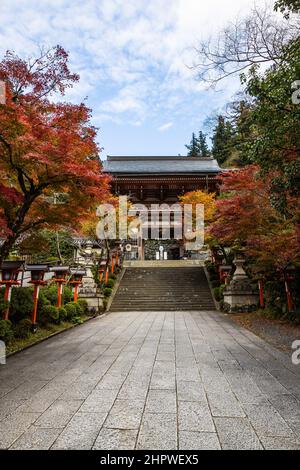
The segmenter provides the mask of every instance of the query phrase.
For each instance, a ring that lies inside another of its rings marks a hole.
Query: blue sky
[[[0,0],[0,56],[8,49],[14,50],[23,57],[34,55],[38,45],[51,46],[59,44],[69,51],[72,70],[79,73],[81,77],[80,83],[67,93],[66,99],[76,102],[86,99],[87,105],[93,109],[93,124],[99,127],[98,142],[103,149],[102,158],[108,155],[169,155],[186,154],[185,144],[189,142],[192,132],[204,128],[206,118],[216,114],[237,90],[240,82],[234,79],[224,82],[220,90],[207,90],[207,86],[195,79],[195,72],[188,67],[195,59],[194,48],[200,40],[207,38],[239,15],[247,13],[254,4],[252,0]],[[255,4],[264,4],[265,0],[256,0]]]

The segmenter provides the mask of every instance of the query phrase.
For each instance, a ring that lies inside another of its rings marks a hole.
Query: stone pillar
[[[257,309],[259,300],[259,294],[257,288],[252,286],[251,282],[243,268],[244,260],[241,256],[237,255],[234,260],[236,268],[235,272],[228,286],[224,289],[223,293],[224,297],[224,310],[231,313],[238,312],[249,312]]]

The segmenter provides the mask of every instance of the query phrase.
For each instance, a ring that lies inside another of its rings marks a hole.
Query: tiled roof
[[[194,174],[217,173],[221,171],[221,170],[216,160],[212,158],[201,158],[174,156],[164,157],[154,156],[128,156],[124,157],[118,156],[108,156],[106,161],[103,161],[103,170],[108,173],[115,174]]]

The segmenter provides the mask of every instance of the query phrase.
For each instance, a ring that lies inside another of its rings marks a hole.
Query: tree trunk
[[[16,237],[12,236],[10,236],[5,240],[3,244],[0,248],[0,266],[4,260],[9,256],[10,251],[12,248],[16,240]]]

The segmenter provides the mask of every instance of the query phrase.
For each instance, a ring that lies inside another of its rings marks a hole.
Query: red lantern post
[[[18,275],[24,263],[23,261],[4,261],[1,266],[1,278],[0,285],[4,285],[5,287],[4,297],[4,301],[10,303],[11,295],[11,290],[14,285],[19,285],[18,279]],[[3,314],[3,319],[8,321],[9,311],[9,304]]]
[[[61,307],[62,303],[62,294],[63,286],[67,281],[67,276],[70,271],[68,266],[58,266],[56,267],[51,267],[50,270],[54,272],[54,276],[53,281],[57,283],[58,288],[57,299],[57,307]]]
[[[223,282],[226,286],[229,283],[230,273],[232,269],[232,266],[228,265],[221,265],[220,268],[220,278],[222,284]]]
[[[69,284],[73,286],[73,298],[74,302],[77,302],[78,298],[78,293],[79,285],[83,284],[82,283],[82,279],[86,272],[85,270],[81,270],[71,269],[71,272],[72,276],[70,282],[69,280]]]
[[[105,285],[109,284],[108,283],[109,277],[109,268],[108,266],[105,272]]]
[[[100,262],[99,275],[99,280],[101,284],[103,281],[104,274],[106,263],[106,261],[102,261]]]
[[[36,322],[39,295],[40,287],[48,283],[44,279],[44,275],[48,270],[48,265],[26,265],[26,271],[31,271],[31,279],[30,283],[34,286],[33,300],[32,323],[32,331],[36,333],[37,327],[37,320]]]
[[[115,264],[115,258],[113,254],[111,262],[111,273],[114,274]]]
[[[294,310],[294,304],[290,288],[290,282],[292,282],[295,278],[295,273],[294,275],[295,268],[293,267],[291,267],[284,270],[284,277],[285,287],[287,299],[288,310],[289,312],[293,312]]]

